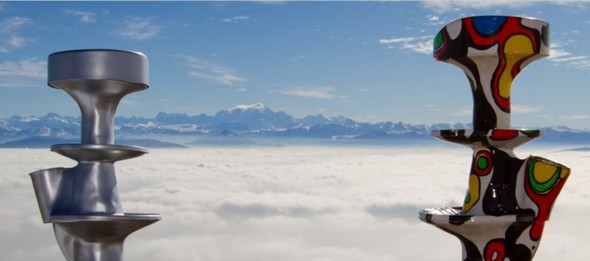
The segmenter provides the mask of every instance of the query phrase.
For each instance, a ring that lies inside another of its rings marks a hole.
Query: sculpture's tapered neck
[[[80,108],[82,121],[81,123],[82,127],[81,144],[114,144],[114,118],[118,106],[122,98],[126,95],[132,92],[143,90],[144,86],[126,82],[102,80],[71,80],[67,81],[62,81],[53,84],[59,84],[60,88],[66,91],[76,102]]]

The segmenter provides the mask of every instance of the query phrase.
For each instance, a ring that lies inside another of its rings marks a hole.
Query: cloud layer
[[[213,148],[170,150],[154,150],[144,156],[116,164],[120,196],[125,212],[161,213],[162,220],[131,235],[125,243],[125,260],[277,261],[342,260],[346,261],[411,260],[459,260],[462,254],[459,240],[418,220],[417,212],[423,208],[461,204],[466,186],[471,153],[468,148],[443,145],[433,147],[375,147],[369,148],[321,147],[301,147],[226,149]],[[41,222],[28,173],[43,168],[74,165],[72,161],[46,150],[0,150],[3,161],[3,180],[0,184],[0,203],[4,208],[0,215],[0,251],[6,260],[63,260],[53,236],[51,226]],[[586,217],[580,214],[590,212],[588,185],[590,181],[586,152],[564,152],[554,148],[529,150],[534,154],[563,162],[572,167],[573,173],[556,205],[551,219],[547,224],[542,244],[535,260],[584,260],[586,255],[583,250],[589,230],[584,224]],[[530,151],[518,149],[516,154],[524,158]]]

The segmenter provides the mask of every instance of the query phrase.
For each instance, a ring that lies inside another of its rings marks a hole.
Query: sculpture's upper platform
[[[435,37],[433,45],[434,57],[438,60],[444,61],[450,58],[454,58],[480,56],[492,55],[497,56],[519,56],[524,57],[537,56],[544,57],[549,55],[549,24],[544,21],[533,18],[508,16],[474,16],[456,20],[450,23],[440,30]]]
[[[148,59],[143,53],[122,50],[100,49],[88,49],[86,50],[75,50],[52,53],[48,58],[48,82],[51,87],[62,88],[60,82],[66,81],[87,80],[98,80],[119,81],[131,83],[147,88],[149,84],[148,65]]]

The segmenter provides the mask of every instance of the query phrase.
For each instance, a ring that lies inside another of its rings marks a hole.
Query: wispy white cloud
[[[451,113],[451,115],[456,116],[469,116],[473,115],[473,109],[467,108],[462,108],[464,109],[459,109]]]
[[[294,57],[289,60],[291,62],[295,62],[303,60],[308,60],[312,59],[312,58],[308,56],[301,55],[299,56]]]
[[[0,87],[34,87],[40,85],[42,80],[46,78],[46,70],[47,64],[45,60],[40,60],[36,58],[31,58],[18,61],[7,61],[0,63]]]
[[[158,35],[163,27],[155,22],[153,18],[148,18],[134,17],[124,21],[123,27],[116,31],[116,35],[117,34],[122,37],[134,40],[145,40],[153,38]]]
[[[17,17],[13,17],[7,18],[0,22],[0,33],[3,34],[10,34],[15,32],[19,30],[25,26],[31,24],[32,20],[29,18],[25,17],[21,17],[15,16]]]
[[[287,3],[289,1],[275,0],[261,0],[257,1],[252,1],[260,4],[261,4],[278,5]]]
[[[136,107],[141,104],[141,103],[136,100],[131,99],[127,98],[120,101],[120,105],[128,107]]]
[[[583,60],[585,60],[589,58],[586,56],[566,56],[568,57],[557,58],[553,58],[552,61],[555,62],[573,62]]]
[[[18,36],[12,36],[5,40],[9,47],[10,46],[16,48],[20,48],[25,46],[28,41],[26,38]]]
[[[460,11],[464,9],[484,9],[502,7],[514,8],[519,7],[523,7],[528,6],[534,4],[534,1],[524,1],[502,0],[496,0],[492,1],[424,1],[423,4],[426,8],[430,9],[438,13],[443,13],[451,11]]]
[[[554,1],[551,1],[551,4],[552,3],[564,6],[571,7],[569,10],[571,10],[575,12],[578,11],[582,11],[587,10],[590,6],[590,2],[586,1],[574,0],[558,0]]]
[[[379,42],[381,44],[393,44],[406,42],[411,41],[415,39],[414,37],[405,37],[403,38],[396,38],[384,39],[380,39]]]
[[[577,121],[586,120],[590,119],[590,115],[588,114],[575,114],[573,115],[569,115],[561,116],[560,119],[564,120],[568,120]]]
[[[297,87],[282,91],[280,92],[287,95],[319,99],[346,99],[345,96],[338,95],[334,93],[334,89],[331,87],[319,86],[314,87]]]
[[[1,79],[0,82],[0,88],[27,88],[43,86],[46,85],[41,81],[40,80],[36,81],[28,79]]]
[[[42,78],[46,77],[46,68],[47,64],[46,61],[35,58],[31,58],[15,62],[13,61],[7,61],[0,63],[0,76],[11,77],[21,77],[38,78]]]
[[[73,16],[78,18],[81,22],[88,23],[92,23],[96,22],[96,14],[93,12],[82,11],[78,10],[66,9],[64,11],[67,16]]]
[[[583,55],[577,55],[570,52],[564,49],[566,45],[559,43],[561,42],[556,42],[552,47],[550,51],[550,55],[548,59],[551,62],[555,64],[568,66],[573,68],[589,70],[590,68],[590,57]]]
[[[183,57],[188,61],[189,75],[194,77],[219,83],[225,85],[232,85],[238,83],[247,81],[248,80],[236,74],[233,69],[223,66],[217,64],[213,62],[202,59],[196,57],[188,56]],[[242,91],[245,89],[241,89]]]
[[[29,41],[28,39],[19,35],[20,31],[26,26],[32,24],[32,19],[25,17],[20,17],[11,17],[0,21],[0,53],[8,53],[13,49],[20,48],[24,47]]]
[[[440,17],[436,15],[427,15],[426,17],[427,21],[426,24],[429,25],[433,26],[436,25],[440,25],[444,24],[444,20],[443,22]]]
[[[236,16],[232,17],[223,19],[223,22],[228,23],[233,23],[246,22],[250,20],[250,17],[248,16]]]
[[[511,106],[511,112],[514,113],[520,113],[524,114],[527,113],[531,113],[540,112],[542,108],[537,106],[531,106],[519,104],[519,105],[514,104],[512,105]]]
[[[420,37],[397,37],[386,39],[380,39],[378,42],[383,45],[385,45],[389,48],[395,48],[403,50],[408,50],[416,53],[427,54],[432,54],[432,40],[433,36],[422,36]]]
[[[428,20],[431,22],[436,22],[440,21],[440,18],[437,16],[428,16]]]

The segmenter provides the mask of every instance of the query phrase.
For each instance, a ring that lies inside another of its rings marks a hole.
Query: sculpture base
[[[162,218],[157,214],[127,214],[75,216],[52,216],[50,220],[53,224],[56,239],[65,258],[69,261],[79,260],[92,261],[117,261],[122,260],[123,242],[128,235],[144,227],[160,220]]]
[[[447,207],[443,208],[432,208],[422,210],[419,214],[419,218],[423,221],[433,225],[455,236],[461,241],[463,249],[463,260],[531,260],[538,247],[540,241],[531,241],[528,236],[521,236],[530,232],[531,225],[534,221],[534,216],[530,215],[477,216],[466,214],[461,212],[462,207]]]

